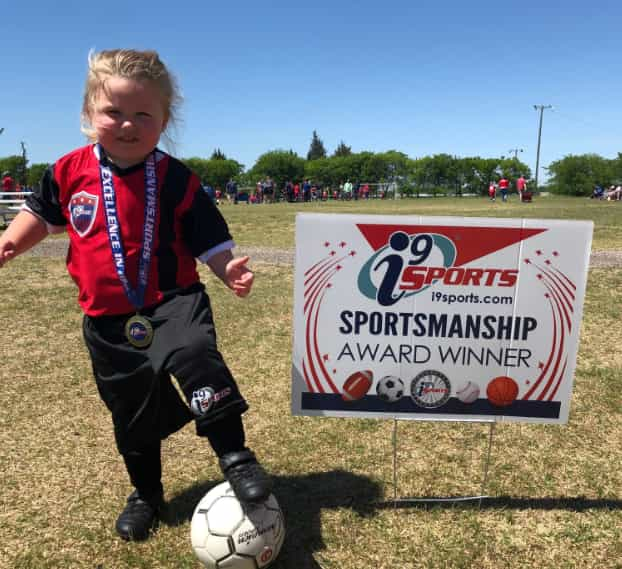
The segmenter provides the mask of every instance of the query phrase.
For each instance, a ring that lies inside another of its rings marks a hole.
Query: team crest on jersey
[[[84,191],[81,191],[73,196],[69,204],[70,221],[73,227],[80,237],[84,237],[89,232],[93,225],[96,215],[99,198],[95,195],[90,194]]]

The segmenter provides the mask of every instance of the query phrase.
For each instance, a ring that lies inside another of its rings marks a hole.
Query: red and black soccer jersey
[[[26,207],[46,222],[54,230],[66,228],[70,241],[67,263],[68,270],[79,289],[79,302],[84,312],[90,316],[126,314],[136,310],[127,298],[114,264],[107,228],[96,146],[89,145],[63,156],[46,171],[39,189],[27,198]],[[201,188],[199,178],[178,160],[165,153],[156,151],[157,195],[157,212],[148,281],[144,302],[146,307],[156,304],[166,297],[199,282],[195,258],[205,259],[215,252],[231,248],[233,244],[226,222],[213,202]],[[125,255],[125,270],[132,287],[136,288],[145,217],[145,169],[143,163],[124,170],[112,166],[118,223]]]

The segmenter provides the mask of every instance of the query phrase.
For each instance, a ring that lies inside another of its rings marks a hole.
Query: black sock
[[[163,490],[161,479],[162,470],[161,465],[161,455],[160,442],[126,453],[122,455],[132,484],[138,491],[140,497],[146,500],[152,498],[162,496]]]
[[[214,451],[219,458],[230,452],[235,452],[245,450],[245,434],[241,415],[235,414],[223,418],[210,424],[206,430],[205,433]]]

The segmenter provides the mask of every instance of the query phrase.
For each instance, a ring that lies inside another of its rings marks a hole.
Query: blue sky
[[[413,158],[444,152],[460,156],[508,156],[513,148],[531,168],[535,169],[539,114],[533,105],[554,105],[544,113],[540,164],[544,166],[569,154],[596,153],[611,159],[622,149],[620,28],[622,4],[619,0],[462,1],[422,0],[207,1],[111,0],[104,2],[26,0],[4,3],[0,18],[0,128],[0,157],[20,153],[23,140],[31,162],[50,162],[85,142],[79,130],[79,115],[88,50],[120,47],[155,48],[178,78],[184,97],[181,123],[175,135],[177,156],[209,156],[216,147],[250,168],[260,154],[273,149],[291,149],[304,157],[315,129],[331,154],[342,139],[354,152],[400,150]]]

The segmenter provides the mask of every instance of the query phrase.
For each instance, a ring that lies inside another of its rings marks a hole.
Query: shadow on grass
[[[450,501],[434,502],[435,497],[423,497],[415,499],[404,498],[397,502],[388,500],[375,504],[376,509],[407,509],[472,508],[485,510],[500,509],[508,509],[525,510],[529,509],[550,510],[565,510],[581,512],[589,510],[622,510],[622,500],[616,499],[598,499],[582,497],[544,497],[538,498],[503,496],[482,498],[481,503],[477,500],[463,501]],[[417,499],[431,500],[428,502],[418,502]]]
[[[326,509],[336,509],[347,508],[364,517],[372,515],[376,510],[382,489],[381,485],[367,477],[340,470],[331,471],[298,476],[274,476],[275,488],[274,493],[284,513],[286,530],[286,538],[280,554],[272,568],[322,569],[313,556],[314,552],[324,549],[321,526],[321,510]],[[167,525],[175,526],[188,523],[196,505],[206,492],[222,480],[193,485],[174,497],[168,503],[162,522]]]

